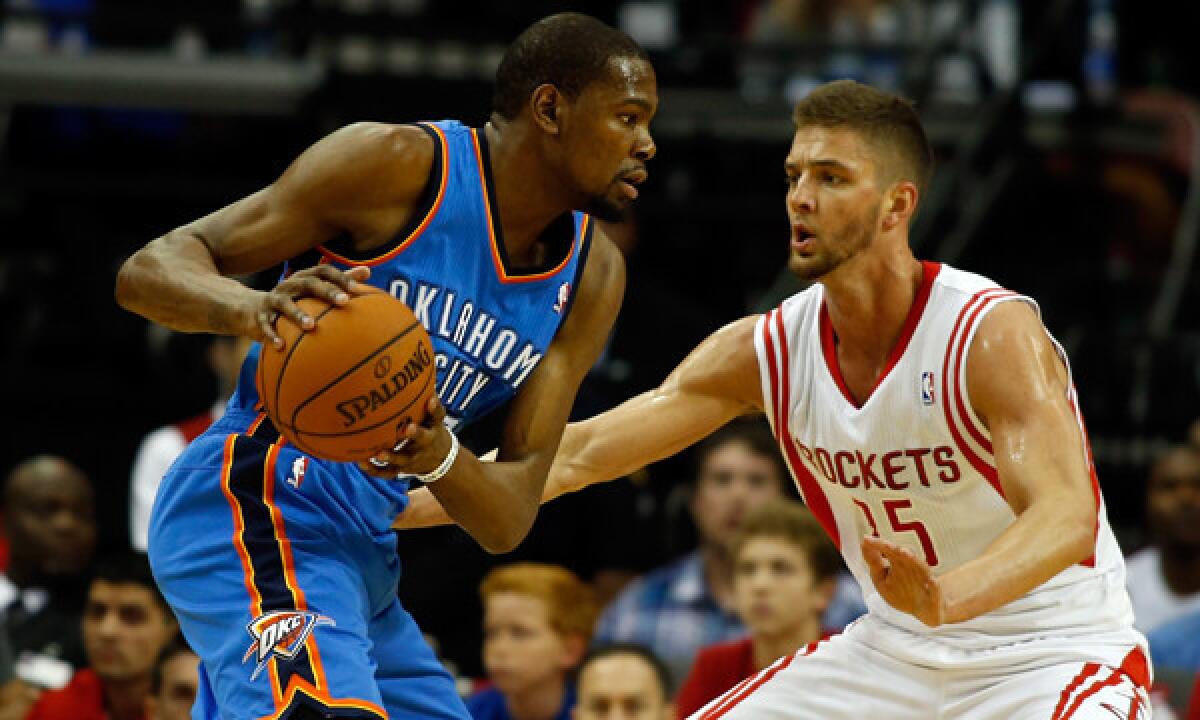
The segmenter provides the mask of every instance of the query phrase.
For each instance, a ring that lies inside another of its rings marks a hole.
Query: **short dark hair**
[[[786,491],[788,472],[778,445],[766,421],[760,417],[742,417],[734,420],[723,426],[698,444],[693,455],[695,464],[693,478],[697,480],[710,455],[718,449],[732,443],[742,443],[754,454],[770,458],[778,471],[782,490]]]
[[[592,17],[577,13],[561,13],[541,19],[521,33],[507,49],[497,67],[492,110],[503,118],[511,120],[519,116],[532,91],[542,84],[552,84],[561,92],[573,99],[591,83],[606,76],[610,59],[622,57],[636,57],[648,60],[645,51],[628,35]]]
[[[794,125],[799,129],[810,126],[830,128],[845,128],[860,133],[865,139],[895,151],[904,165],[900,174],[912,180],[920,191],[924,191],[932,175],[933,153],[912,101],[851,80],[839,80],[819,86],[796,104],[793,115]]]
[[[175,618],[154,578],[147,556],[141,553],[128,552],[105,557],[97,563],[92,576],[92,582],[103,581],[113,584],[134,584],[142,586],[150,590],[155,599],[171,619]]]
[[[600,659],[620,655],[633,655],[645,661],[653,670],[664,697],[668,702],[673,697],[673,684],[670,671],[664,661],[646,646],[637,643],[623,642],[618,642],[594,647],[589,650],[580,663],[576,672],[576,678],[580,677],[589,665]]]
[[[187,642],[183,635],[179,633],[169,641],[159,654],[152,671],[151,695],[157,695],[162,688],[163,672],[165,665],[176,656],[187,654],[196,654]]]

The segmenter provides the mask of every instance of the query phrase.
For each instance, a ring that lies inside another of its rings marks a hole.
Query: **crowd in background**
[[[733,422],[691,450],[691,471],[670,488],[695,527],[695,544],[666,564],[620,580],[579,563],[501,557],[465,591],[480,602],[481,612],[465,611],[438,574],[417,575],[410,580],[441,599],[441,620],[479,627],[483,639],[472,651],[482,663],[477,673],[459,673],[459,687],[475,719],[684,718],[778,658],[813,647],[864,613],[862,594],[820,526],[795,495],[766,421],[752,418]],[[196,691],[197,663],[153,580],[145,555],[134,551],[96,559],[95,489],[85,473],[63,457],[36,455],[9,471],[3,484],[3,572],[0,576],[0,720],[172,720],[186,718]],[[1147,634],[1156,671],[1154,697],[1160,713],[1185,712],[1200,672],[1200,421],[1187,440],[1159,455],[1146,479],[1148,544],[1127,550],[1127,582],[1139,630]],[[170,463],[166,437],[178,448],[212,419],[192,418],[148,434],[131,477],[131,546],[142,547],[149,508],[140,498],[156,488],[138,486],[150,461]],[[239,344],[223,339],[214,341],[213,368],[237,367],[225,354]],[[625,518],[608,516],[607,534],[624,533]],[[449,668],[471,665],[466,657],[445,657]]]
[[[1188,5],[1170,23],[1134,3],[916,0],[734,0],[699,3],[610,0],[571,5],[632,30],[651,52],[664,93],[656,137],[660,148],[634,219],[610,232],[628,258],[630,286],[611,344],[580,392],[576,417],[586,417],[654,384],[701,338],[731,318],[769,306],[795,288],[777,274],[783,254],[757,241],[786,235],[778,172],[789,132],[786,103],[819,80],[849,76],[915,95],[929,122],[943,177],[963,195],[930,192],[919,256],[954,261],[1034,296],[1071,355],[1113,525],[1127,552],[1127,585],[1156,667],[1156,717],[1184,716],[1200,667],[1200,426],[1189,427],[1200,397],[1200,283],[1184,285],[1180,312],[1155,331],[1153,321],[1192,191],[1196,109],[1186,94],[1200,91]],[[489,57],[529,21],[564,7],[560,2],[480,3],[467,14],[459,3],[427,0],[222,0],[202,4],[136,0],[2,0],[0,54],[78,58],[93,50],[169,51],[171,59],[196,63],[223,54],[320,61],[329,69],[324,84],[278,117],[233,106],[113,108],[0,92],[0,313],[7,319],[0,365],[16,424],[3,437],[0,563],[0,720],[184,718],[196,690],[196,657],[187,650],[141,556],[157,483],[173,458],[219,414],[245,347],[234,341],[169,335],[108,303],[118,261],[158,233],[271,182],[285,160],[339,124],[368,118],[396,122],[454,116],[478,125],[488,114]],[[800,505],[764,424],[745,421],[677,458],[625,479],[569,495],[543,508],[529,538],[509,556],[489,557],[454,527],[412,531],[400,539],[402,599],[454,674],[476,717],[551,718],[681,717],[755,669],[841,629],[863,611],[861,594]],[[1007,120],[984,145],[999,163],[965,165],[963,144],[990,116]],[[989,103],[1019,82],[1024,106],[995,116]],[[480,451],[494,446],[486,424],[463,442]],[[743,113],[724,125],[712,119],[726,103]],[[1042,23],[1058,32],[1039,48],[1033,41]],[[759,120],[778,111],[781,136]],[[965,20],[968,6],[985,11],[977,24]],[[1059,6],[1069,21],[1051,25]]]

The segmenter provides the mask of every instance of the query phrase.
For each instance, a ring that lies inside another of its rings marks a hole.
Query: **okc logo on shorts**
[[[933,405],[935,401],[934,388],[934,375],[932,371],[923,371],[921,377],[920,390],[921,394],[921,398],[924,405],[929,406]]]
[[[332,618],[314,613],[297,611],[273,611],[260,616],[247,625],[247,630],[254,640],[243,659],[243,663],[247,662],[252,656],[256,656],[257,666],[251,676],[251,681],[256,680],[272,656],[288,660],[295,658],[314,629],[319,625],[327,625],[332,626],[336,624]]]

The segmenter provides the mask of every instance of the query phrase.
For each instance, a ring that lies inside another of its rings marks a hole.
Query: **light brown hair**
[[[933,153],[912,101],[851,80],[840,80],[819,86],[795,105],[793,119],[796,129],[813,126],[834,129],[847,129],[857,133],[880,149],[894,152],[901,165],[894,168],[895,178],[903,177],[914,182],[920,192],[924,192],[932,175]]]
[[[816,582],[835,577],[842,567],[839,553],[825,533],[824,529],[808,509],[795,502],[781,500],[766,503],[747,516],[733,544],[733,556],[735,560],[748,542],[755,539],[764,538],[778,539],[800,548],[808,559],[814,578]]]

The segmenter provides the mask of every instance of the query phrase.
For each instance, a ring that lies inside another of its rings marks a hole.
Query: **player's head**
[[[189,720],[198,688],[198,675],[199,659],[181,635],[176,635],[159,654],[152,672],[150,694],[144,703],[146,720]]]
[[[643,49],[626,34],[588,16],[575,13],[562,13],[542,19],[525,30],[508,48],[497,69],[493,105],[493,122],[530,122],[538,132],[541,150],[557,180],[573,195],[576,206],[603,219],[617,220],[636,195],[635,185],[646,179],[645,164],[657,151],[648,128],[658,104],[655,73]]]
[[[14,582],[21,585],[75,576],[81,573],[91,561],[95,546],[96,530],[93,489],[90,480],[80,469],[61,457],[41,454],[22,462],[7,477],[3,493],[4,529],[9,541],[11,557],[9,575]]]
[[[691,502],[691,511],[702,543],[726,551],[730,550],[734,539],[748,513],[768,501],[784,497],[787,475],[780,453],[768,427],[761,419],[740,419],[726,425],[703,441],[695,450],[696,466],[695,484]]]
[[[176,620],[155,583],[146,556],[136,554],[112,556],[98,563],[89,589],[82,622],[83,640],[90,667],[103,681],[118,682],[150,679],[158,655],[179,630]]]
[[[572,714],[572,720],[668,720],[675,715],[670,700],[672,695],[670,673],[665,663],[646,647],[637,644],[619,643],[596,648],[589,652],[580,665],[577,678],[577,702]]]
[[[1193,552],[1200,552],[1200,447],[1188,444],[1176,446],[1160,457],[1151,469],[1147,490],[1147,513],[1150,533],[1159,545],[1176,548],[1190,547]]]
[[[483,661],[490,679],[504,695],[522,694],[565,683],[565,679],[584,654],[591,636],[597,613],[596,603],[591,588],[566,569],[557,566],[531,563],[520,563],[494,569],[484,579],[479,587],[484,607]]]
[[[812,280],[819,279],[872,245],[880,235],[907,241],[907,227],[916,210],[919,196],[928,182],[932,168],[932,153],[919,119],[910,101],[853,81],[845,80],[822,85],[796,104],[793,116],[796,131],[785,164],[787,183],[786,206],[792,228],[789,267],[798,276]]]
[[[734,594],[736,610],[753,637],[779,637],[792,635],[807,627],[818,632],[822,614],[832,597],[840,564],[838,553],[811,512],[796,502],[781,500],[765,504],[749,515],[734,543]]]

